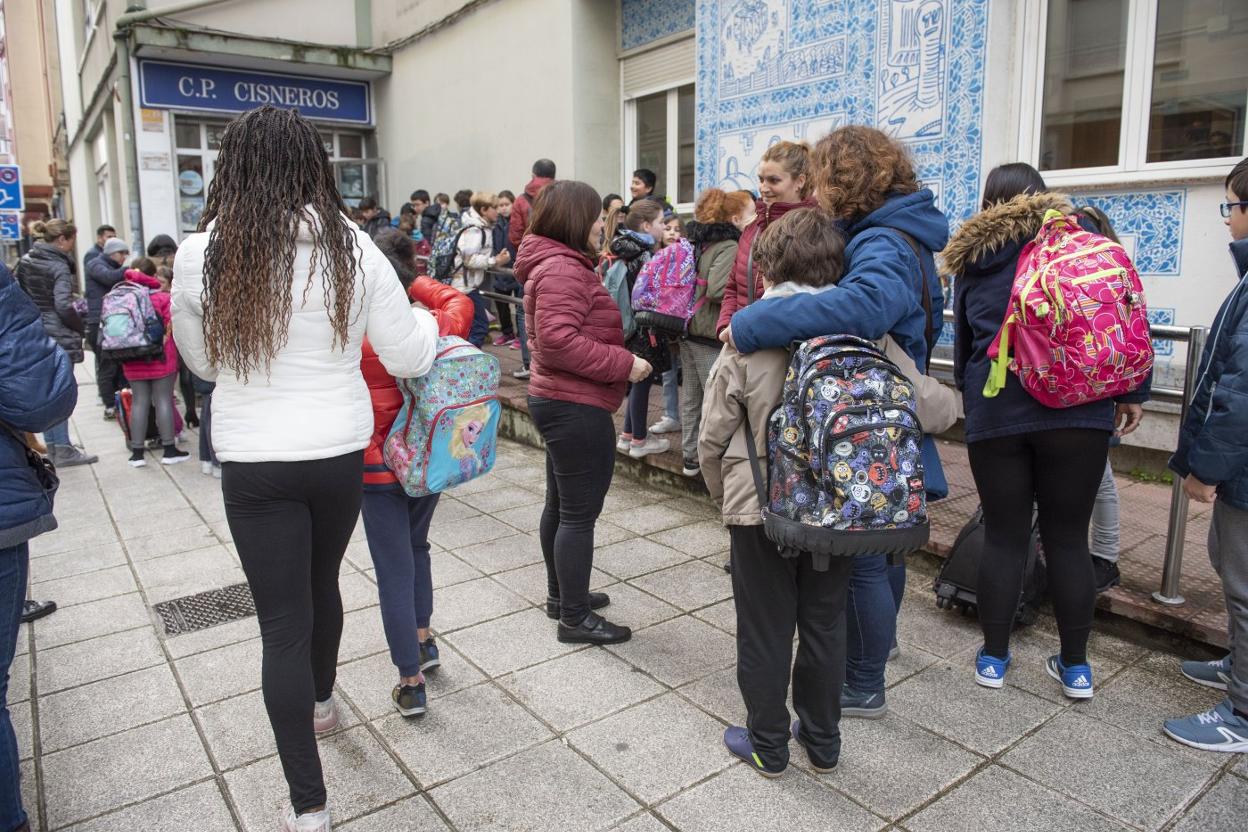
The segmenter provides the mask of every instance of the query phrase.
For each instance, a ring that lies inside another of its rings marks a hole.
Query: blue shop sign
[[[196,110],[229,113],[243,112],[269,104],[282,108],[297,109],[305,116],[318,120],[365,124],[372,122],[370,86],[367,82],[325,79],[149,60],[141,60],[139,64],[141,102],[144,108]]]

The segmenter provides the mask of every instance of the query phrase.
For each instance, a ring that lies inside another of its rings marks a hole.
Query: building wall
[[[223,3],[176,15],[177,20],[225,31],[309,43],[349,46],[368,45],[358,43],[356,33],[356,3],[352,0],[310,3],[306,0],[228,0]],[[148,0],[147,7],[152,11],[182,0]]]
[[[44,29],[41,19],[44,4],[42,0],[10,1],[4,4],[8,71],[11,88],[17,163],[21,165],[28,201],[33,197],[41,202],[49,202],[54,185],[53,123],[53,103],[51,99],[49,74],[56,69],[55,60],[50,63],[44,47]]]

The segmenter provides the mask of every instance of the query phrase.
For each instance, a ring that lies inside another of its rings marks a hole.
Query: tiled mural
[[[815,141],[831,129],[846,123],[872,123],[907,143],[915,157],[921,177],[937,194],[942,206],[954,221],[970,216],[977,204],[980,179],[981,120],[988,0],[698,0],[698,78],[697,171],[699,188],[715,185],[753,188],[759,157],[770,144],[783,139]]]
[[[621,0],[621,45],[624,50],[634,49],[664,37],[692,30],[695,25],[696,0]]]
[[[1109,218],[1141,275],[1154,276],[1179,276],[1182,256],[1183,228],[1186,211],[1187,192],[1185,188],[1159,191],[1136,191],[1120,193],[1095,193],[1083,195],[1075,194],[1073,198],[1077,206],[1090,205],[1103,211]]]

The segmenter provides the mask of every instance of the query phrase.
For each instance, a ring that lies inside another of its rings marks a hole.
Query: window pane
[[[1040,159],[1040,170],[1048,170],[1117,165],[1122,113],[1128,6],[1127,0],[1049,0]]]
[[[177,148],[198,149],[202,147],[200,122],[184,121],[180,119],[175,119],[175,140]]]
[[[339,152],[339,156],[343,158],[363,158],[363,136],[356,134],[350,134],[343,133],[338,134]]]
[[[204,209],[206,184],[204,179],[203,162],[202,157],[197,155],[178,155],[178,177],[180,220],[181,230],[186,233],[196,231]]]
[[[1248,42],[1248,3],[1221,0],[1165,0],[1158,4],[1156,37],[1147,160],[1153,162],[1239,156],[1243,150],[1248,78],[1244,63]]]
[[[694,147],[695,143],[695,94],[693,85],[686,85],[678,89],[678,180],[677,203],[690,203],[694,201],[695,177]]]
[[[334,137],[332,133],[319,133],[320,138],[324,149],[327,155],[332,158],[336,157],[335,150]]]
[[[637,129],[637,168],[648,168],[656,173],[657,179],[654,193],[661,196],[666,194],[667,184],[666,156],[667,152],[667,93],[663,92],[637,99],[636,103]]]
[[[219,150],[222,138],[227,125],[222,123],[211,123],[206,125],[207,143],[208,148],[214,150]]]

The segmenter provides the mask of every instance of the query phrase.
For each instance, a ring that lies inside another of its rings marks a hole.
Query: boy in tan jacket
[[[727,728],[723,738],[728,750],[767,777],[779,776],[788,764],[790,734],[804,747],[816,772],[834,769],[840,753],[840,698],[845,666],[844,615],[852,558],[833,558],[827,571],[814,571],[810,554],[785,559],[764,533],[762,512],[745,443],[753,441],[766,477],[768,419],[780,400],[789,362],[787,350],[771,349],[743,355],[727,344],[712,370],[705,395],[699,441],[700,466],[709,491],[718,504],[731,537],[732,578],[737,615],[738,681],[747,710],[747,727]],[[796,209],[769,226],[754,242],[753,264],[765,287],[763,298],[817,292],[838,282],[843,272],[844,241],[836,221],[816,209]],[[799,720],[790,726],[786,703],[794,630],[801,635],[793,675],[793,701]],[[746,435],[746,413],[753,436]]]

